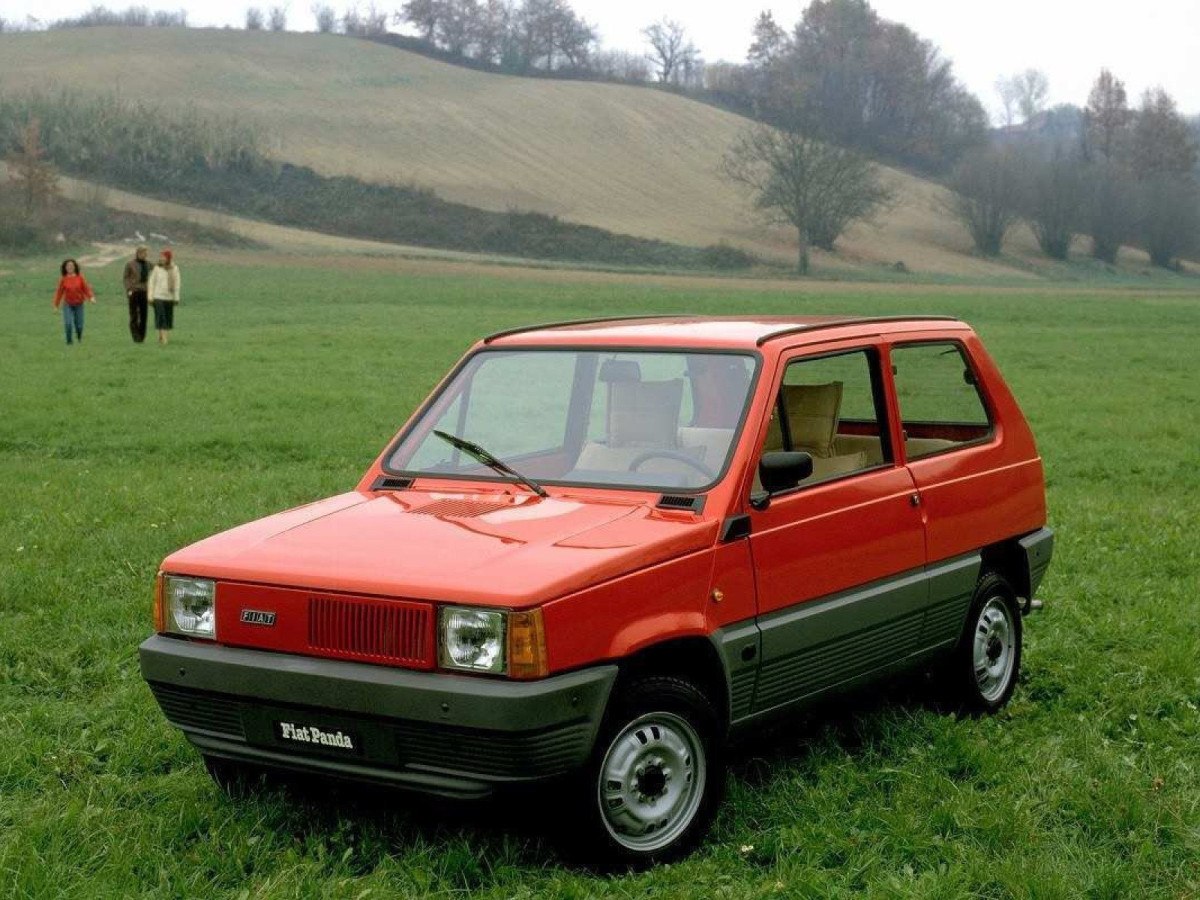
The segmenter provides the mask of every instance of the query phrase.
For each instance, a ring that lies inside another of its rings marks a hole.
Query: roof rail
[[[620,316],[611,316],[559,321],[516,327],[496,332],[485,337],[483,343],[488,344],[498,339],[522,333],[547,329],[612,322],[630,321],[667,318],[698,318],[692,314],[657,313]]]
[[[934,315],[917,315],[911,316],[850,317],[846,319],[786,327],[760,336],[756,341],[756,346],[762,347],[766,342],[782,337],[813,331],[850,325],[912,321],[957,321],[954,317]]]

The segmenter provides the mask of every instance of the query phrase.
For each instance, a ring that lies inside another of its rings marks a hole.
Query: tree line
[[[987,116],[981,103],[956,79],[952,65],[933,44],[904,25],[881,18],[865,0],[813,0],[790,32],[779,25],[768,11],[758,15],[746,61],[706,63],[682,24],[666,17],[643,28],[644,49],[641,53],[599,49],[594,28],[573,12],[567,0],[408,0],[397,13],[397,23],[414,28],[425,42],[440,51],[515,72],[534,70],[574,72],[617,80],[656,83],[701,93],[783,128],[803,126],[841,144],[931,171],[945,170],[968,149],[987,141]]]
[[[956,167],[947,182],[954,194],[948,209],[966,227],[978,252],[989,255],[999,254],[1013,224],[1023,220],[1029,224],[1044,255],[1056,259],[1067,259],[1076,236],[1088,237],[1090,255],[1106,263],[1115,263],[1120,247],[1129,243],[1144,248],[1155,266],[1175,267],[1183,257],[1200,249],[1200,187],[1197,182],[1198,145],[1195,131],[1179,112],[1173,98],[1159,87],[1146,92],[1136,108],[1130,106],[1124,83],[1109,70],[1101,70],[1073,130],[1062,131],[1049,140],[1039,139],[1036,130],[970,153]],[[1030,121],[1037,108],[1027,104],[1022,114]]]

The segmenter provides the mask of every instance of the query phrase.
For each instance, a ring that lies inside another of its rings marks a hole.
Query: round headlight
[[[440,663],[442,667],[497,674],[505,672],[505,614],[499,611],[454,607],[443,608],[441,618]]]
[[[164,585],[172,630],[184,635],[211,638],[215,636],[215,584],[212,580],[166,576]]]

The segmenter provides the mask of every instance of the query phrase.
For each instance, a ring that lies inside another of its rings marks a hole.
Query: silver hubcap
[[[660,712],[643,715],[626,726],[613,740],[602,762],[598,790],[598,801],[605,826],[615,840],[628,849],[645,852],[657,851],[673,842],[691,823],[700,805],[705,786],[706,762],[700,737],[687,721],[671,713]]]
[[[975,629],[973,658],[975,675],[980,693],[986,701],[993,702],[1003,695],[1012,677],[1015,658],[1015,631],[1007,604],[1001,598],[993,597],[983,606]]]

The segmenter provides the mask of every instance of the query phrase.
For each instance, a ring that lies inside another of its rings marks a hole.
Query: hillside
[[[387,46],[332,36],[231,31],[108,28],[0,35],[0,84],[11,89],[57,83],[84,90],[101,88],[160,102],[185,102],[261,125],[270,155],[326,173],[429,187],[446,199],[494,210],[531,210],[631,235],[699,246],[723,240],[787,262],[794,256],[792,235],[758,225],[744,196],[718,175],[719,160],[746,120],[706,105],[646,88],[493,75],[453,66]],[[971,257],[965,235],[939,210],[942,188],[906,173],[888,170],[898,203],[874,224],[858,226],[839,243],[840,253],[817,258],[822,267],[877,266],[901,260],[913,271],[975,276],[1023,274],[1035,255],[1031,237],[1021,234],[1009,246],[1019,265]]]

